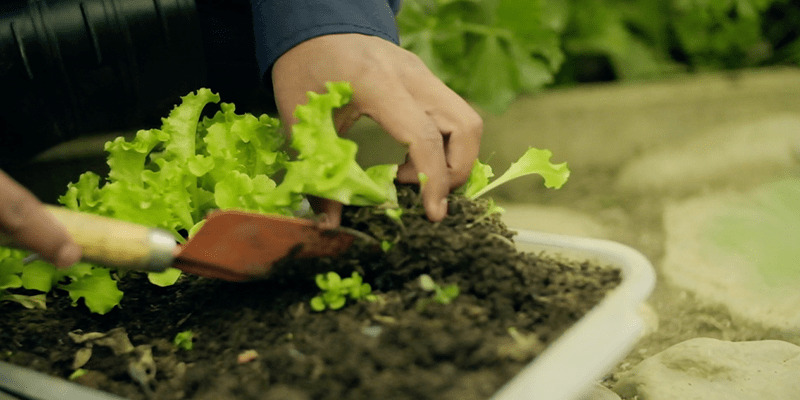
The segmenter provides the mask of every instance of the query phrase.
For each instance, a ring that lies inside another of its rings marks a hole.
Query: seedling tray
[[[624,358],[642,335],[645,323],[637,311],[653,290],[655,283],[655,275],[652,265],[646,257],[633,248],[611,241],[522,230],[517,230],[515,241],[519,249],[526,252],[541,253],[578,261],[584,260],[603,266],[619,268],[623,277],[621,283],[587,314],[570,328],[493,396],[492,400],[538,399],[559,400],[577,400],[597,380],[607,373]]]
[[[637,311],[654,288],[655,276],[651,263],[639,252],[627,246],[615,242],[522,230],[518,230],[515,240],[520,250],[578,261],[588,261],[594,264],[621,269],[622,282],[588,313],[570,328],[493,396],[491,400],[537,399],[559,400],[578,400],[585,390],[613,368],[631,349],[642,335],[644,323]],[[118,396],[102,392],[14,365],[0,362],[0,399],[75,400],[123,400]]]

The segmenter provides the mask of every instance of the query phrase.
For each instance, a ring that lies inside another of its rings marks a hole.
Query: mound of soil
[[[125,295],[119,307],[105,315],[91,315],[83,306],[73,307],[67,295],[56,293],[49,296],[47,310],[25,310],[14,304],[0,304],[0,359],[65,378],[79,366],[87,372],[75,381],[132,399],[487,399],[620,282],[619,270],[591,264],[571,262],[515,250],[512,232],[500,222],[499,215],[488,212],[490,203],[451,195],[449,214],[441,223],[427,222],[416,190],[401,185],[399,195],[403,212],[399,220],[388,217],[384,211],[372,208],[346,208],[342,225],[364,232],[364,238],[338,258],[284,261],[269,280],[237,284],[187,276],[173,286],[162,288],[149,284],[143,275],[127,274],[119,284]],[[376,301],[349,301],[342,310],[311,311],[309,300],[319,293],[313,275],[332,270],[346,277],[356,270],[371,284]],[[419,284],[423,273],[442,286],[457,284],[460,293],[449,305],[433,301],[434,295]],[[194,333],[193,350],[182,350],[172,343],[176,333],[189,330]]]

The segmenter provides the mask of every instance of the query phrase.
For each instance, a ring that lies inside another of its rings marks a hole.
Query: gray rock
[[[599,383],[594,383],[577,400],[622,400],[616,393]]]
[[[625,398],[635,398],[639,400],[751,400],[795,400],[800,398],[800,347],[784,341],[771,340],[742,342],[731,342],[708,338],[695,338],[677,344],[645,360],[622,376],[613,390]]]
[[[766,178],[783,173],[797,166],[797,159],[800,148],[800,118],[795,115],[776,115],[747,123],[740,122],[721,126],[706,132],[698,132],[696,136],[655,149],[633,159],[624,165],[617,178],[616,187],[623,192],[648,194],[657,193],[690,193],[714,187],[747,187],[764,182]]]
[[[787,179],[760,186],[744,193],[730,192],[714,193],[669,204],[664,208],[663,219],[665,234],[664,257],[661,262],[661,271],[666,281],[696,294],[698,299],[708,303],[725,305],[733,315],[794,336],[800,331],[800,266],[800,249],[797,245],[797,239],[800,235],[800,179]]]

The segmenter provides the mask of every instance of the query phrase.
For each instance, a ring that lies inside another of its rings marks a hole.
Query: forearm
[[[257,57],[262,75],[270,69],[278,57],[301,42],[322,35],[341,33],[357,33],[380,37],[395,43],[399,41],[394,17],[399,8],[400,0],[254,0],[252,3]]]

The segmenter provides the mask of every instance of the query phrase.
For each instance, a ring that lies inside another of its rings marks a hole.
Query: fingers
[[[443,219],[447,212],[446,198],[449,191],[462,185],[467,179],[478,153],[482,131],[482,121],[476,112],[459,96],[438,79],[416,55],[380,38],[358,34],[335,34],[316,37],[299,44],[280,57],[274,65],[272,75],[276,101],[282,118],[287,128],[296,121],[292,114],[295,106],[306,103],[305,91],[323,91],[325,81],[345,80],[350,82],[353,88],[352,104],[334,112],[337,132],[344,133],[362,115],[368,116],[380,124],[384,130],[401,143],[408,146],[409,161],[398,169],[398,181],[419,183],[419,173],[426,177],[421,189],[424,206],[429,219],[436,221]]]
[[[417,101],[424,106],[444,138],[445,151],[451,190],[459,187],[465,183],[478,156],[483,129],[483,121],[476,111],[462,98],[426,69],[423,84],[409,85],[409,90]]]
[[[341,221],[341,217],[343,206],[341,203],[332,200],[310,196],[308,200],[314,212],[323,216],[319,222],[319,227],[323,229],[333,229],[339,227]]]
[[[59,267],[67,267],[79,261],[81,256],[81,248],[72,241],[66,230],[44,207],[32,194],[0,170],[0,231],[21,246],[37,253],[47,260]]]
[[[457,112],[455,107],[451,110],[452,114],[444,115],[434,114],[433,119],[438,120],[445,120],[438,123],[444,126],[451,125],[453,128],[447,128],[446,153],[451,190],[462,186],[467,180],[474,164],[478,157],[480,142],[483,130],[483,121],[474,110],[462,101],[467,108],[461,112]]]
[[[361,116],[360,113],[352,103],[349,103],[342,107],[334,110],[334,121],[336,130],[341,136],[345,135]]]
[[[420,107],[412,96],[403,86],[386,82],[382,91],[363,91],[357,100],[356,106],[366,115],[373,119],[398,141],[408,146],[408,154],[415,171],[410,171],[408,165],[398,173],[398,179],[402,182],[419,182],[419,173],[424,174],[425,179],[421,186],[421,192],[427,217],[433,221],[441,221],[447,214],[447,197],[450,187],[443,138],[433,119]],[[393,100],[390,104],[384,99],[377,99],[373,97],[383,97],[390,92]]]

